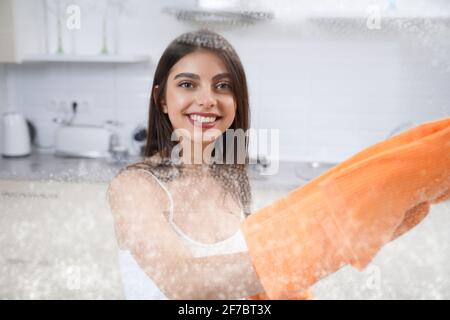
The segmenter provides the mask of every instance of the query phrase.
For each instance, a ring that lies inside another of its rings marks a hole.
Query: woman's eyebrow
[[[231,78],[231,74],[229,73],[220,73],[222,74],[218,74],[213,77],[212,80],[217,80],[223,78]]]
[[[177,78],[184,77],[190,78],[198,80],[200,79],[200,76],[196,74],[192,73],[188,73],[186,72],[184,73],[180,73],[175,76],[173,80],[176,80]],[[231,77],[232,76],[228,73],[222,73],[215,75],[212,79],[213,81],[216,80],[227,77]]]

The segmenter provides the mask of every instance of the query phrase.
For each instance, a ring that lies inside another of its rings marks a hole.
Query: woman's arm
[[[450,199],[450,117],[433,122],[426,123],[382,142],[363,151],[321,176],[250,216],[243,223],[242,228],[256,272],[270,299],[286,299],[311,286],[321,279],[348,264],[362,271],[384,245],[412,228],[426,216],[430,205]]]
[[[253,269],[250,258],[247,253],[242,253],[202,258],[195,258],[184,245],[168,223],[162,213],[167,208],[167,196],[155,180],[150,176],[145,175],[138,171],[126,170],[114,178],[110,185],[108,192],[109,204],[114,217],[116,235],[120,247],[130,250],[135,259],[143,270],[158,286],[165,295],[172,299],[232,299],[243,298],[259,292],[263,290]]]

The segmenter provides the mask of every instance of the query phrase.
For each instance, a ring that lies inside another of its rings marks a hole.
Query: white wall
[[[7,100],[7,96],[6,75],[6,66],[1,64],[0,65],[0,115],[2,115],[6,109]],[[3,143],[2,140],[4,139],[0,139],[0,149],[1,151],[3,147]],[[0,121],[0,132],[2,132],[2,124]]]
[[[345,19],[318,19],[307,22],[293,18],[287,20],[282,17],[265,24],[220,32],[234,45],[246,69],[249,85],[253,128],[279,128],[281,136],[280,145],[281,158],[289,159],[341,161],[359,150],[384,138],[399,125],[427,121],[450,115],[450,99],[448,87],[450,80],[449,43],[450,35],[448,23],[427,23],[413,22],[407,26],[383,21],[381,30],[368,30],[364,21]],[[60,101],[87,101],[89,105],[80,111],[80,121],[98,123],[110,119],[123,121],[122,140],[129,142],[130,133],[137,124],[146,123],[149,93],[156,63],[168,43],[182,32],[196,28],[176,21],[173,17],[160,14],[160,9],[167,2],[159,1],[145,2],[131,1],[130,15],[122,15],[120,31],[120,52],[150,54],[153,58],[152,64],[82,64],[60,63],[15,65],[11,67],[12,99],[38,126],[38,130],[49,132],[55,129],[51,119],[57,115]],[[91,27],[83,30],[92,37],[78,35],[76,48],[78,54],[98,52],[99,29]],[[95,25],[95,9],[85,15],[92,14],[89,24]],[[289,10],[278,10],[282,14]]]
[[[6,77],[6,65],[0,64],[0,112],[1,112],[5,109],[7,101],[7,96]]]

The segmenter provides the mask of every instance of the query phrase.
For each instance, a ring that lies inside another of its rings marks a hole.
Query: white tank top
[[[144,299],[153,300],[166,300],[168,299],[160,290],[152,280],[141,268],[128,250],[119,249],[119,265],[125,297],[125,299],[138,300]],[[137,169],[145,172],[153,177],[165,191],[168,196],[170,209],[169,212],[169,223],[182,240],[190,249],[194,257],[201,257],[249,251],[248,250],[246,242],[240,229],[232,236],[222,241],[211,244],[205,244],[194,240],[185,234],[173,221],[173,198],[168,190],[158,178],[149,171],[141,169]],[[245,217],[244,213],[241,209],[241,222]]]

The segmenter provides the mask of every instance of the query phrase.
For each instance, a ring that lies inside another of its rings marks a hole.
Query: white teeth
[[[216,119],[216,117],[205,117],[198,115],[192,114],[188,116],[192,119],[192,120],[200,122],[214,122]]]

